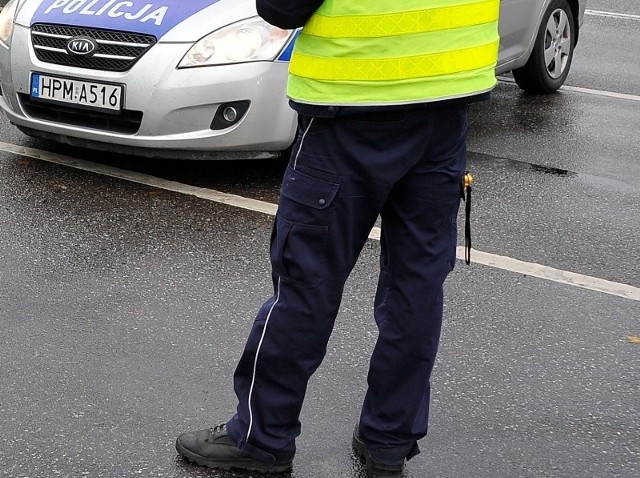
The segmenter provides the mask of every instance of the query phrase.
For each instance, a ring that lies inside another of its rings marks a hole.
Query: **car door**
[[[500,23],[499,27],[501,40],[498,71],[502,72],[522,65],[527,59],[522,57],[527,53],[534,39],[540,21],[541,15],[549,0],[501,0],[500,7]]]

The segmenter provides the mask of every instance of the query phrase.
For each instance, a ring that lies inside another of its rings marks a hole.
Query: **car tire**
[[[552,93],[561,87],[565,81],[570,69],[577,36],[573,14],[567,0],[553,0],[549,5],[543,16],[537,33],[533,50],[529,59],[524,66],[512,71],[516,84],[525,91],[533,93]]]

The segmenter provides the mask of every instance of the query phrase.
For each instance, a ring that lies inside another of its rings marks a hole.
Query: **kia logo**
[[[89,57],[93,55],[96,51],[98,47],[97,42],[92,38],[85,36],[79,36],[71,38],[67,43],[66,46],[68,52],[73,55],[78,56],[85,57]]]

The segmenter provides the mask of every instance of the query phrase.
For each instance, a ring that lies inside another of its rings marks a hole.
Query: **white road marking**
[[[225,193],[219,191],[197,187],[144,174],[112,167],[46,151],[25,147],[4,142],[0,142],[0,150],[31,158],[39,159],[73,168],[150,186],[165,190],[193,196],[211,201],[217,202],[271,215],[275,215],[277,205],[261,201]]]
[[[488,253],[476,250],[472,250],[472,262],[478,263],[488,266],[569,285],[609,294],[633,300],[640,301],[640,288],[634,287],[626,284],[618,283],[594,277],[554,268],[534,263],[521,261],[520,260]],[[460,246],[457,250],[457,254],[458,258],[464,258],[464,248]]]
[[[604,11],[592,10],[588,9],[584,11],[586,15],[598,16],[616,18],[625,19],[640,20],[640,15],[620,13]]]
[[[603,90],[599,90],[581,87],[562,85],[559,91],[563,92],[567,91],[572,92],[587,94],[595,96],[601,96],[634,101],[640,101],[640,96],[631,94],[619,93]],[[498,75],[498,81],[515,85],[515,80],[511,77],[500,75]]]
[[[123,180],[195,197],[269,215],[275,215],[277,208],[275,204],[204,188],[189,185],[123,169],[91,162],[67,156],[8,143],[0,142],[0,150],[21,156],[33,158]],[[640,302],[640,288],[558,269],[539,264],[526,262],[503,256],[487,253],[473,249],[472,254],[472,262],[480,264],[576,287],[582,288]],[[380,228],[374,227],[369,237],[374,240],[380,240]],[[460,260],[464,258],[464,247],[458,247],[457,255]]]
[[[640,96],[628,94],[612,92],[601,90],[597,90],[583,87],[569,86],[564,85],[559,89],[562,91],[570,91],[589,94],[599,96],[609,97],[618,99],[622,99],[634,101],[640,101]]]

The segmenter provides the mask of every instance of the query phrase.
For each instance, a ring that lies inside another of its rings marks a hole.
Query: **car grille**
[[[131,68],[142,56],[145,52],[157,42],[155,36],[132,33],[71,26],[44,24],[34,24],[31,29],[31,37],[36,56],[41,61],[61,65],[108,71],[125,71]],[[92,38],[97,42],[98,46],[96,53],[89,57],[76,56],[69,53],[66,48],[67,41],[76,36],[87,36]]]
[[[128,110],[123,110],[117,113],[105,112],[76,107],[72,107],[34,100],[28,94],[18,94],[20,102],[26,114],[33,118],[48,121],[107,131],[124,134],[134,134],[139,130],[143,116],[142,111]]]

